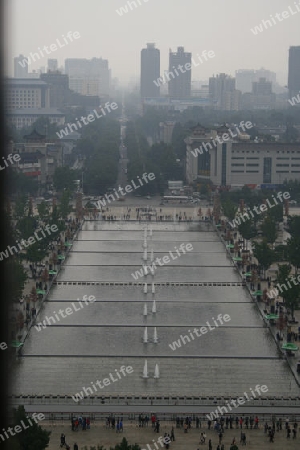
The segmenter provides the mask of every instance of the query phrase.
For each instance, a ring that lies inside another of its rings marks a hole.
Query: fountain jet
[[[147,316],[148,312],[147,314],[147,304],[144,304],[144,308],[143,313],[144,316]]]
[[[145,247],[143,257],[144,261],[147,261],[147,250]]]
[[[154,295],[155,291],[155,285],[156,284],[152,283],[152,292]]]
[[[145,362],[143,370],[143,378],[148,378],[148,369],[147,360],[145,360]]]
[[[154,299],[152,307],[152,313],[156,313],[156,302]]]
[[[154,343],[158,343],[158,340],[157,329],[155,326],[154,330],[154,334],[153,341]]]
[[[144,343],[148,343],[148,334],[147,327],[145,327],[143,341]]]
[[[155,365],[154,378],[156,379],[160,378],[159,368],[158,364]]]
[[[146,295],[147,291],[147,283],[145,283],[144,286],[144,292]]]

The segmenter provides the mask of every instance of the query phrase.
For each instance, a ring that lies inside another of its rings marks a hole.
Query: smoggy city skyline
[[[186,52],[190,52],[195,56],[205,50],[214,52],[216,57],[198,67],[193,67],[192,80],[204,80],[217,73],[224,72],[234,76],[237,69],[258,69],[262,67],[277,73],[277,81],[281,84],[287,85],[288,55],[289,46],[300,45],[299,29],[300,15],[300,3],[288,0],[265,0],[263,4],[258,0],[243,4],[237,0],[230,0],[225,3],[193,0],[166,0],[162,3],[157,0],[135,0],[137,7],[124,0],[91,0],[75,3],[69,0],[63,2],[39,0],[10,0],[7,4],[6,34],[7,38],[6,53],[6,74],[13,77],[13,58],[21,54],[27,56],[32,52],[55,43],[59,40],[62,44],[67,41],[68,32],[79,32],[80,38],[63,46],[31,64],[29,70],[36,70],[43,66],[47,67],[47,58],[57,58],[60,67],[66,58],[84,58],[101,57],[108,60],[113,77],[119,78],[121,84],[127,83],[131,77],[140,77],[140,52],[147,42],[154,42],[160,51],[161,63],[161,75],[168,66],[169,49],[175,52],[178,46],[183,46]],[[256,33],[253,31],[257,26],[262,29]]]

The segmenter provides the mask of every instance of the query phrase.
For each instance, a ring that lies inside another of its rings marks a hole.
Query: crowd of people
[[[72,417],[71,420],[71,425],[72,431],[79,431],[79,429],[83,430],[84,431],[90,429],[90,425],[91,421],[90,422],[90,417],[84,417],[78,416],[80,417]]]
[[[274,416],[269,422],[265,421],[264,425],[259,426],[260,422],[258,416],[234,416],[223,416],[214,420],[213,422],[209,419],[189,416],[176,418],[176,429],[180,429],[182,433],[187,433],[191,428],[202,429],[199,441],[200,446],[208,446],[208,450],[225,450],[224,437],[228,429],[234,429],[241,433],[238,444],[236,438],[231,439],[229,449],[234,450],[238,449],[238,445],[245,446],[249,443],[246,434],[246,430],[250,430],[259,429],[264,431],[264,435],[268,438],[269,442],[273,443],[277,433],[286,430],[286,439],[296,439],[298,426],[297,422],[290,423],[288,418],[284,420],[282,418]],[[156,414],[152,413],[149,415],[140,413],[138,417],[137,424],[138,428],[148,427],[150,421],[154,433],[159,433],[161,428],[160,421]],[[71,418],[71,423],[72,431],[86,430],[90,429],[91,417],[83,417],[79,416]],[[105,418],[106,427],[116,431],[116,433],[124,432],[123,419],[112,414]],[[175,433],[174,426],[171,426],[170,432],[165,432],[161,439],[166,450],[170,448],[171,443],[175,441]],[[61,433],[60,442],[60,447],[71,450],[70,444],[67,444],[65,435]],[[213,447],[214,438],[207,439],[206,430],[213,431],[216,435],[216,446]],[[78,450],[78,444],[75,442],[72,450]]]

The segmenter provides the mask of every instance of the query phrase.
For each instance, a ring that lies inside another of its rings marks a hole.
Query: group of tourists
[[[106,428],[116,429],[116,432],[119,433],[124,431],[123,426],[123,420],[119,418],[116,421],[116,418],[112,415],[111,415],[106,418]]]
[[[77,431],[80,429],[84,431],[90,429],[90,417],[84,417],[78,416],[80,417],[72,417],[71,419],[71,423],[72,431]]]
[[[270,442],[274,443],[274,439],[276,432],[280,432],[283,428],[282,421],[281,417],[276,419],[276,421],[274,417],[270,425],[266,422],[265,421],[264,428],[264,432],[268,437]],[[288,417],[285,421],[286,438],[289,439],[291,438],[291,434],[293,435],[292,438],[296,440],[297,434],[297,430],[298,424],[295,422],[291,428]]]

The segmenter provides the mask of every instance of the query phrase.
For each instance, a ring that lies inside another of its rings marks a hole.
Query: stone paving
[[[205,428],[199,429],[191,428],[186,435],[182,429],[176,429],[174,423],[168,422],[161,423],[160,434],[154,432],[151,426],[140,428],[134,423],[124,423],[124,433],[116,433],[116,431],[111,429],[106,429],[105,425],[100,423],[92,424],[90,430],[84,431],[72,432],[69,423],[59,424],[52,424],[48,423],[42,423],[42,427],[52,432],[50,439],[49,450],[55,450],[59,448],[60,438],[61,433],[65,434],[67,443],[73,448],[73,445],[76,441],[80,450],[87,446],[89,450],[91,446],[103,445],[106,450],[120,442],[124,436],[130,444],[138,443],[142,450],[155,450],[153,439],[159,449],[163,448],[157,442],[158,437],[170,432],[173,424],[175,432],[175,442],[170,443],[170,450],[187,450],[208,449],[208,439],[212,440],[213,450],[217,448],[219,439],[216,432]],[[264,432],[263,423],[258,430],[244,430],[246,435],[247,443],[246,448],[258,450],[266,449],[281,450],[299,450],[299,435],[295,440],[286,438],[286,434],[285,430],[275,433],[274,443],[270,443],[268,438]],[[229,450],[232,441],[235,437],[239,449],[244,448],[239,442],[241,430],[237,429],[225,430],[223,441],[225,446],[225,450]],[[203,430],[206,434],[206,442],[203,446],[199,444],[200,434]]]

